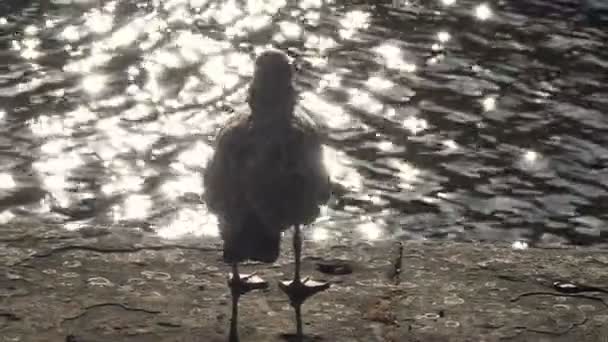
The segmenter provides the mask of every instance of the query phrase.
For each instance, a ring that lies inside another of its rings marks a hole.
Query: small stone
[[[593,320],[597,323],[605,324],[608,323],[608,315],[598,315],[594,317],[593,316]]]
[[[553,305],[554,310],[555,309],[566,310],[570,310],[570,305],[564,304],[557,304]]]
[[[582,304],[577,307],[578,309],[584,312],[596,311],[598,309],[594,306],[589,304]]]
[[[460,322],[451,320],[447,320],[445,323],[445,326],[449,328],[456,328],[460,326]]]
[[[92,277],[94,278],[90,278],[86,281],[90,284],[89,285],[93,286],[110,287],[114,286],[114,285],[111,281],[106,278],[102,277]]]
[[[419,287],[419,285],[411,282],[401,282],[399,285],[400,288],[409,289],[413,289]]]
[[[353,268],[349,262],[344,260],[334,259],[335,260],[330,260],[319,262],[317,263],[316,267],[319,272],[332,275],[344,275],[353,273]]]
[[[81,266],[83,264],[78,260],[70,260],[72,261],[67,261],[63,262],[63,266],[67,268],[76,268]]]
[[[459,305],[464,303],[465,301],[465,300],[457,296],[450,296],[444,298],[444,304],[449,305]]]
[[[421,317],[425,319],[436,320],[440,318],[440,315],[436,313],[426,313]]]
[[[365,316],[368,320],[381,323],[388,324],[395,324],[396,320],[396,317],[388,301],[379,300],[370,307],[367,312]]]
[[[149,279],[152,279],[162,281],[167,281],[171,279],[171,275],[167,273],[163,272],[148,271],[144,271],[140,273],[145,277]]]
[[[156,323],[160,326],[173,328],[177,328],[181,327],[181,324],[173,322],[169,322],[161,321]]]
[[[67,278],[78,278],[80,275],[78,273],[74,272],[67,272],[62,274],[62,277]]]
[[[58,272],[54,269],[45,269],[41,272],[48,275],[56,274]]]
[[[146,281],[144,279],[140,278],[129,278],[127,281],[127,283],[135,283],[135,285],[142,285],[146,283]]]
[[[13,273],[9,271],[9,272],[6,273],[6,277],[10,280],[17,280],[22,279],[24,278],[20,275],[15,273]]]

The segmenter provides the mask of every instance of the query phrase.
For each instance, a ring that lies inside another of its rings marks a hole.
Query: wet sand
[[[306,245],[303,274],[332,281],[332,288],[306,303],[303,309],[306,331],[328,341],[604,341],[608,333],[608,294],[600,291],[561,293],[553,284],[557,281],[572,281],[590,287],[608,284],[608,255],[594,250],[532,248],[518,251],[507,245],[433,242],[405,242],[401,250],[396,242],[358,243],[345,240],[321,246],[310,242]],[[229,292],[225,284],[227,268],[221,261],[221,246],[192,239],[186,242],[163,242],[129,230],[114,229],[112,234],[102,228],[71,232],[50,227],[13,225],[0,239],[0,341],[225,341],[229,322]],[[290,333],[294,329],[293,314],[286,297],[278,291],[277,281],[291,276],[292,260],[289,239],[285,239],[283,256],[273,266],[245,265],[242,272],[256,271],[271,284],[270,290],[251,293],[241,299],[241,341],[280,341],[282,333]],[[346,261],[347,267],[330,274],[319,273],[318,265],[335,259]]]

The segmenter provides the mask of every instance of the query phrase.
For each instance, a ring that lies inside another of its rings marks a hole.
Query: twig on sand
[[[510,299],[511,302],[518,302],[521,298],[526,297],[532,296],[543,295],[558,297],[570,297],[587,299],[600,302],[606,307],[608,307],[608,303],[602,298],[593,296],[577,294],[572,294],[555,292],[541,291],[534,291],[530,292],[525,292],[518,295]]]
[[[78,315],[69,317],[63,318],[63,322],[75,320],[87,314],[88,311],[95,308],[111,306],[115,307],[119,307],[127,311],[138,312],[142,312],[152,314],[158,314],[162,311],[139,308],[134,308],[121,303],[100,303],[85,307],[83,312],[79,313]]]

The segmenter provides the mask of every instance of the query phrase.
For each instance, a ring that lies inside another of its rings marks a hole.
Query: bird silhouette
[[[216,148],[204,173],[205,199],[208,207],[218,218],[221,236],[224,242],[223,259],[232,266],[232,275],[229,280],[232,297],[232,315],[229,341],[238,341],[238,301],[240,296],[263,286],[264,282],[258,277],[250,275],[239,276],[238,263],[248,260],[270,263],[276,261],[280,252],[281,235],[287,228],[294,227],[294,246],[295,262],[294,281],[281,283],[281,288],[288,296],[296,312],[298,340],[303,337],[300,305],[310,296],[329,287],[328,283],[314,282],[300,279],[300,262],[302,243],[300,226],[312,223],[320,213],[320,206],[330,198],[330,182],[328,173],[322,161],[322,143],[313,121],[295,114],[296,94],[293,85],[293,68],[286,54],[277,50],[267,50],[256,59],[253,79],[249,88],[248,101],[250,113],[236,116],[223,127],[216,138]]]

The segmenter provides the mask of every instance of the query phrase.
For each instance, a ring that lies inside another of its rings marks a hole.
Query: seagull
[[[232,266],[232,273],[228,281],[232,297],[232,315],[229,342],[238,342],[238,298],[252,290],[262,288],[265,282],[254,274],[239,276],[238,263],[249,260],[270,263],[275,262],[279,256],[282,233],[290,227],[294,228],[293,240],[295,261],[294,280],[280,283],[280,287],[288,296],[296,312],[297,330],[296,338],[301,341],[303,337],[300,307],[307,298],[330,287],[328,283],[300,279],[300,269],[302,244],[301,227],[313,223],[320,213],[320,207],[328,201],[331,195],[329,174],[323,162],[321,137],[313,121],[295,113],[296,93],[293,84],[294,69],[287,55],[279,50],[269,49],[260,54],[255,61],[254,74],[248,92],[249,113],[235,116],[220,130],[215,141],[215,150],[204,173],[205,201],[210,211],[218,217],[221,237],[223,241],[223,260]]]

